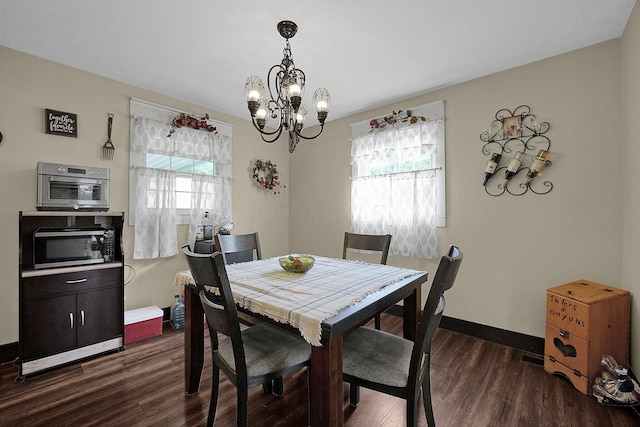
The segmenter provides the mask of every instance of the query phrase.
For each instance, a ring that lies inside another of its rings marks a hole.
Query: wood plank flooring
[[[166,327],[161,336],[128,345],[125,351],[100,357],[29,377],[22,383],[14,383],[18,369],[11,365],[0,366],[0,426],[204,426],[209,403],[211,379],[209,343],[206,337],[205,365],[199,394],[189,397],[184,394],[183,377],[183,334]],[[582,395],[565,379],[545,373],[541,366],[521,361],[522,351],[441,329],[434,338],[432,368],[433,403],[436,421],[439,427],[453,426],[458,427],[512,426],[613,427],[640,426],[640,417],[631,409],[599,405],[594,397]],[[252,389],[249,398],[249,418],[251,426],[303,426],[307,424],[307,381],[305,371],[285,377],[285,397],[263,395],[261,387]],[[405,425],[404,400],[361,389],[361,404],[356,409],[348,406],[348,387],[344,385],[345,425],[356,427],[392,427]],[[235,426],[235,388],[225,379],[221,384],[216,425]],[[401,334],[401,319],[384,313],[382,319],[383,329]],[[420,426],[426,426],[425,417],[421,412]]]

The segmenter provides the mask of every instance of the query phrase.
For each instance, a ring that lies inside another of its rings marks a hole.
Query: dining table
[[[312,426],[344,426],[343,353],[343,337],[351,330],[365,324],[377,314],[403,300],[403,338],[414,340],[417,331],[421,308],[421,285],[426,282],[428,275],[426,271],[326,257],[315,256],[315,266],[305,273],[290,273],[280,267],[278,257],[227,265],[226,268],[234,298],[239,310],[276,325],[297,332],[311,344],[311,361],[309,369],[309,417]],[[185,322],[184,366],[185,390],[187,395],[198,393],[204,360],[204,313],[195,283],[189,270],[176,273],[174,284],[184,286]]]

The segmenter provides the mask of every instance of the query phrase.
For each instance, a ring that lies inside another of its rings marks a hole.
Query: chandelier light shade
[[[297,25],[291,21],[281,21],[277,26],[278,32],[286,41],[282,62],[271,67],[267,76],[267,94],[262,80],[256,76],[249,77],[245,85],[245,96],[254,126],[260,133],[263,140],[268,143],[276,141],[285,130],[289,135],[289,150],[292,154],[300,139],[313,139],[321,135],[331,104],[331,100],[328,90],[324,88],[318,88],[314,93],[312,100],[317,119],[320,124],[320,130],[313,136],[302,135],[305,119],[308,109],[302,102],[305,90],[305,73],[300,69],[296,68],[292,56],[289,41],[297,32]],[[267,126],[269,120],[275,120],[275,124]]]

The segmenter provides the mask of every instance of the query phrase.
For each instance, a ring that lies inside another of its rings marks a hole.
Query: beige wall
[[[393,104],[329,123],[321,139],[300,147],[292,158],[290,167],[295,180],[291,193],[291,249],[340,257],[342,232],[349,229],[350,123],[439,100],[445,100],[447,183],[447,226],[439,230],[438,245],[441,254],[450,242],[460,245],[465,257],[456,285],[447,294],[447,316],[540,337],[545,334],[546,288],[584,278],[622,288],[622,178],[621,73],[620,40],[614,40]],[[522,104],[529,105],[538,119],[550,121],[551,157],[553,164],[542,175],[555,185],[548,195],[526,194],[520,197],[506,195],[491,198],[480,185],[487,158],[482,153],[479,135],[500,108],[512,109]],[[391,256],[388,263],[435,271],[435,262]]]
[[[637,125],[640,112],[640,6],[636,5],[622,37],[622,81],[623,93],[622,97],[623,125],[623,160],[622,164],[624,196],[623,246],[623,278],[624,288],[632,292],[632,303],[631,365],[637,376],[640,369],[640,340],[638,334],[640,330],[640,270],[638,260],[640,256],[640,192],[637,187],[640,180],[640,142]]]
[[[134,97],[196,114],[207,111],[213,118],[233,125],[233,219],[238,233],[260,231],[264,256],[271,256],[288,252],[289,196],[287,190],[277,197],[255,186],[249,175],[250,166],[256,158],[270,159],[278,165],[286,182],[289,178],[288,168],[289,154],[286,144],[263,144],[249,122],[91,74],[0,47],[0,130],[4,137],[0,147],[0,269],[3,279],[0,285],[0,345],[18,341],[18,210],[35,211],[36,162],[43,161],[95,166],[111,168],[111,210],[128,212],[129,98]],[[176,290],[172,283],[175,272],[188,268],[182,255],[156,260],[125,260],[136,270],[136,277],[125,288],[126,310],[151,305],[169,307]],[[44,134],[44,108],[78,113],[78,139]],[[106,140],[108,112],[115,113],[112,138],[115,148],[115,158],[111,161],[101,159],[101,147]],[[128,226],[125,230],[125,257],[133,252],[133,229]],[[186,243],[188,226],[179,226],[178,244]]]

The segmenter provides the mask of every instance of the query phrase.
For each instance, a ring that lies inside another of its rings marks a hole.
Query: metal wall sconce
[[[492,196],[499,196],[506,193],[516,196],[520,196],[530,191],[536,194],[548,194],[553,188],[553,184],[548,181],[541,181],[538,176],[544,168],[550,166],[549,153],[551,142],[546,135],[550,128],[550,124],[545,121],[538,121],[535,115],[531,114],[529,105],[520,105],[512,111],[505,108],[497,111],[489,129],[483,131],[480,135],[480,140],[485,143],[482,148],[482,153],[490,157],[485,170],[483,183],[486,193]],[[512,158],[506,159],[509,154],[513,154]],[[528,152],[533,155],[528,156]]]

